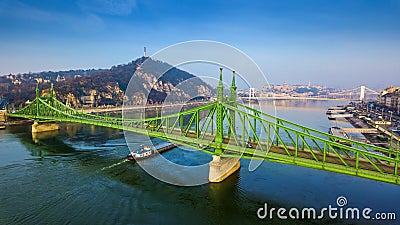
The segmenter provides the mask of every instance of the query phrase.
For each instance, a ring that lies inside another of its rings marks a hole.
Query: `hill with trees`
[[[127,64],[114,66],[108,69],[72,70],[67,71],[31,73],[4,76],[0,77],[0,97],[6,99],[16,107],[22,107],[29,100],[35,99],[35,88],[37,83],[43,94],[48,93],[52,82],[54,85],[55,95],[57,99],[75,108],[79,108],[84,106],[93,107],[108,105],[118,106],[123,104],[124,99],[128,104],[142,104],[145,102],[151,104],[164,102],[168,97],[168,101],[182,102],[200,96],[209,97],[215,94],[215,89],[190,73],[171,66],[169,64],[146,57],[141,57]],[[128,96],[124,93],[129,89]],[[181,85],[183,81],[186,85]]]

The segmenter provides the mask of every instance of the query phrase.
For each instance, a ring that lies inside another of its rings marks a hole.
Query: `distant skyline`
[[[74,1],[54,0],[0,0],[0,75],[45,71],[54,71],[75,69],[108,68],[114,65],[127,63],[143,55],[143,47],[146,46],[148,55],[175,43],[192,40],[212,40],[229,44],[241,50],[251,57],[260,67],[271,84],[280,84],[285,81],[291,84],[317,84],[326,86],[348,88],[364,85],[369,87],[382,89],[390,85],[400,85],[400,0],[336,0],[332,1],[318,0],[239,1],[182,1],[124,0],[120,1],[106,0],[78,0]]]

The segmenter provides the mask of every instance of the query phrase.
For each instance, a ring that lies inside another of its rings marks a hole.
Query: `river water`
[[[395,224],[399,224],[400,210],[399,211],[400,186],[344,175],[312,169],[269,162],[264,162],[253,172],[248,171],[249,160],[241,158],[241,169],[221,183],[187,187],[175,186],[161,182],[149,175],[137,164],[124,160],[129,151],[122,131],[113,129],[77,124],[61,124],[58,132],[47,138],[39,137],[32,138],[29,127],[10,127],[0,132],[0,224],[203,224]],[[362,208],[370,207],[374,212],[396,212],[397,220],[381,220],[331,219],[326,215],[323,219],[309,220],[287,220],[279,219],[276,214],[271,218],[258,219],[257,212],[266,202],[269,208],[273,207],[285,209],[311,207],[318,209],[331,205],[337,207],[336,199],[340,196],[347,197],[347,206]],[[326,132],[332,125],[350,126],[344,122],[330,122],[325,114],[327,107],[345,103],[333,101],[278,101],[276,105],[277,116]],[[212,156],[199,152],[176,148],[165,153],[165,157],[182,164],[193,165],[210,161]],[[145,137],[135,134],[138,144]],[[263,103],[261,108],[270,108],[270,103]]]

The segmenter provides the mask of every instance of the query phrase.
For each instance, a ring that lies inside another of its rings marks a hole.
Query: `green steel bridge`
[[[223,96],[222,70],[221,68],[217,93],[217,100],[208,104],[178,113],[147,118],[131,119],[87,114],[69,107],[57,100],[54,96],[52,86],[49,96],[40,96],[38,88],[36,90],[36,98],[28,105],[17,112],[8,114],[8,116],[24,118],[42,122],[48,121],[80,123],[119,129],[162,139],[181,145],[190,147],[209,154],[224,157],[248,158],[258,160],[263,160],[312,168],[396,184],[400,185],[399,168],[399,142],[388,149],[331,135],[324,132],[306,127],[268,114],[237,102],[236,97],[235,72],[233,72],[232,82],[229,96]]]

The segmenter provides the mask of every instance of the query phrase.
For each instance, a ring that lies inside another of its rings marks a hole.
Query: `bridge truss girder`
[[[13,117],[19,117],[41,121],[52,121],[88,124],[124,130],[163,139],[200,150],[209,154],[227,157],[236,157],[270,161],[313,168],[397,184],[400,184],[399,173],[399,142],[396,149],[388,149],[335,136],[282,119],[273,116],[244,105],[224,99],[217,101],[192,109],[169,115],[163,115],[152,118],[135,119],[93,115],[68,107],[53,97],[41,97],[37,96],[33,102],[15,113],[8,114]]]

